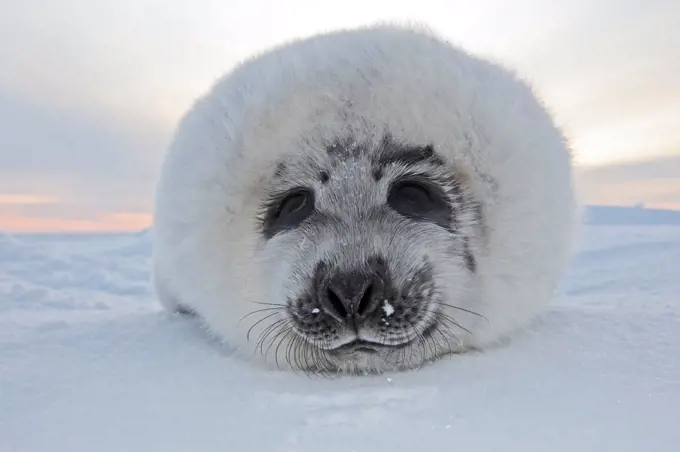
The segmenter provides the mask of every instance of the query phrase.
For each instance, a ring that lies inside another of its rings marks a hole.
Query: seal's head
[[[287,334],[304,351],[290,354],[287,359],[305,359],[294,364],[301,367],[344,368],[381,367],[417,363],[455,347],[458,336],[466,330],[456,320],[466,309],[462,308],[473,284],[476,264],[470,240],[478,231],[477,205],[431,145],[417,145],[397,142],[387,134],[375,143],[358,143],[350,138],[327,143],[323,153],[301,154],[280,162],[267,188],[258,219],[263,242],[257,256],[276,275],[278,267],[286,269],[270,280],[272,301],[285,307],[279,312],[280,324],[259,338],[264,342],[282,342]]]
[[[332,33],[290,43],[247,61],[223,78],[183,118],[165,160],[157,193],[154,230],[154,274],[158,296],[167,309],[196,312],[216,335],[246,356],[266,356],[264,361],[307,371],[340,370],[352,372],[416,367],[433,358],[493,343],[526,324],[550,298],[568,259],[574,215],[570,155],[562,137],[529,88],[503,68],[469,55],[425,31],[392,26],[378,26]]]

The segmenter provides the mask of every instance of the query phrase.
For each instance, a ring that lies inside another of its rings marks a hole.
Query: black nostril
[[[336,314],[341,318],[347,318],[348,314],[344,304],[341,299],[332,288],[329,287],[327,290],[327,300],[329,301],[330,305]]]
[[[373,284],[369,283],[364,292],[361,298],[358,306],[356,312],[359,315],[364,315],[367,309],[371,306],[373,294]]]

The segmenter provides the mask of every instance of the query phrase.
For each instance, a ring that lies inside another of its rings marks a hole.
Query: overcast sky
[[[509,64],[531,81],[546,101],[576,148],[583,194],[587,203],[632,204],[643,202],[650,206],[680,208],[680,31],[680,0],[476,0],[472,1],[268,0],[0,0],[0,230],[135,229],[149,224],[154,185],[162,156],[180,114],[218,77],[245,56],[291,38],[381,20],[420,20],[471,50]]]

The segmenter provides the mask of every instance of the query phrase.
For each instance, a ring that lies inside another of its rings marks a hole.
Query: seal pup
[[[496,63],[469,54],[424,27],[383,24],[331,32],[288,42],[240,63],[194,103],[179,124],[164,161],[155,199],[153,273],[157,297],[168,310],[195,313],[213,334],[242,355],[260,362],[306,372],[379,372],[414,368],[443,356],[493,345],[525,327],[551,298],[569,260],[576,217],[576,203],[572,182],[572,156],[566,140],[531,88],[509,70]]]

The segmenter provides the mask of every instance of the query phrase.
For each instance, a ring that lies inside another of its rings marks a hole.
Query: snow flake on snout
[[[395,311],[394,307],[393,307],[387,299],[383,300],[383,304],[382,308],[385,315],[385,317],[390,317]]]

